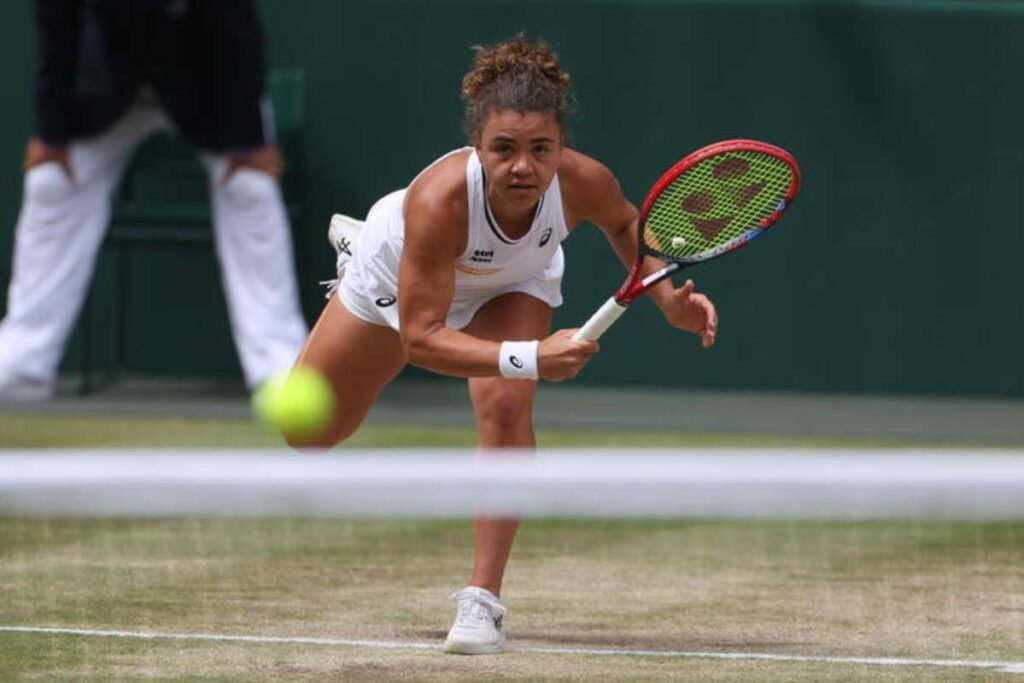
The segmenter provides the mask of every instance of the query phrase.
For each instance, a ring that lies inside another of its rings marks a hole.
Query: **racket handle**
[[[573,336],[572,340],[595,341],[601,337],[604,333],[625,311],[627,307],[617,302],[614,296],[606,301],[598,311],[593,314],[590,318]]]

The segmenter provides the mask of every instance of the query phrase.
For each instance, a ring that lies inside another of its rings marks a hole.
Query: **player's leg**
[[[335,416],[328,430],[312,439],[289,442],[294,447],[329,447],[347,438],[359,427],[380,392],[403,368],[406,362],[397,331],[389,327],[372,324],[357,317],[344,306],[335,294],[327,304],[299,355],[297,364],[313,368],[328,377],[336,394]]]
[[[224,155],[203,157],[209,173],[213,212],[216,253],[221,266],[231,328],[247,385],[253,389],[277,373],[285,370],[293,364],[306,336],[307,328],[300,308],[289,222],[278,182],[273,172],[275,167],[262,156],[253,154],[236,158]]]
[[[139,106],[130,110],[110,129],[101,135],[70,143],[67,150],[67,168],[52,160],[26,169],[22,205],[15,233],[13,262],[6,317],[0,324],[0,399],[39,400],[51,395],[64,345],[87,294],[96,256],[110,220],[110,197],[133,150],[143,138],[167,124],[165,117],[152,107]]]
[[[532,414],[537,381],[489,377],[469,379],[469,389],[478,428],[477,446],[483,450],[499,448],[534,448],[535,442]],[[482,307],[466,331],[474,336],[495,341],[541,339],[549,335],[552,311],[547,304],[527,294],[516,292],[501,296]],[[519,521],[483,518],[476,521],[475,532],[476,555],[470,585],[482,587],[499,596],[504,570]]]
[[[505,646],[500,622],[506,611],[498,600],[505,569],[519,523],[519,519],[480,517],[474,521],[474,562],[469,587],[456,593],[459,613],[445,643],[445,651],[471,654],[498,652]],[[478,447],[482,450],[501,448],[533,448],[535,444],[532,415],[536,381],[490,377],[469,379],[469,389],[478,427]],[[547,304],[525,293],[517,292],[503,295],[489,302],[479,311],[466,331],[475,336],[496,341],[540,339],[549,335],[552,311]]]

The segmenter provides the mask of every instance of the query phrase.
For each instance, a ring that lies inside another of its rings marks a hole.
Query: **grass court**
[[[1024,663],[1024,523],[527,520],[521,530],[502,592],[511,609],[506,625],[513,651],[492,658],[443,655],[439,648],[454,611],[447,595],[464,584],[472,558],[469,521],[305,519],[24,519],[0,517],[0,679],[249,681],[254,680],[822,680],[1013,680],[1017,676],[985,663]],[[8,414],[0,418],[0,440],[10,447],[163,446],[188,447],[277,446],[277,439],[243,419]],[[474,437],[469,429],[367,426],[351,443],[351,447],[470,446]],[[862,441],[660,432],[645,438],[652,445],[863,445]],[[538,433],[541,446],[634,446],[635,433],[547,429]]]

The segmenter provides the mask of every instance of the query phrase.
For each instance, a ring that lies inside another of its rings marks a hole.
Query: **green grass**
[[[249,420],[170,417],[129,417],[0,414],[0,444],[5,448],[186,447],[284,447],[280,437]],[[855,438],[767,436],[664,431],[582,430],[559,430],[541,429],[536,433],[540,447],[647,447],[756,446],[854,447],[861,446],[911,447],[920,443],[895,440],[867,440]],[[457,427],[366,424],[341,447],[471,447],[475,439],[473,430]]]
[[[553,646],[1018,661],[1024,651],[1024,524],[648,522],[532,520],[523,526],[506,582],[510,637],[521,647]],[[446,594],[463,583],[471,559],[469,522],[310,520],[4,520],[0,521],[0,589],[4,624],[119,630],[439,642],[452,614]],[[25,678],[95,679],[278,680],[285,678],[388,680],[397,678],[476,680],[501,675],[531,679],[848,680],[852,679],[965,680],[972,671],[946,672],[928,667],[899,669],[784,662],[770,663],[514,654],[480,660],[446,657],[435,651],[386,651],[347,647],[218,643],[183,640],[143,641],[0,632],[0,679]]]
[[[614,648],[848,656],[1024,661],[1024,524],[527,520],[519,535],[503,593],[511,609],[507,623],[512,644],[522,647]],[[453,614],[447,595],[464,584],[472,561],[470,522],[312,519],[0,519],[0,624],[115,630],[440,642]],[[658,680],[765,681],[988,680],[1000,674],[984,670],[815,663],[518,653],[486,658],[453,658],[432,650],[379,650],[344,646],[126,639],[0,632],[0,680],[168,680],[201,681],[354,680]],[[271,447],[280,440],[245,420],[0,415],[0,443],[7,447]],[[542,446],[867,445],[853,440],[781,439],[676,433],[540,431]],[[346,447],[471,446],[474,433],[458,428],[368,425]]]

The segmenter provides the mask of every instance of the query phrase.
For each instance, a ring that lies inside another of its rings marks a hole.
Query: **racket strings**
[[[679,261],[698,261],[743,240],[749,233],[761,230],[763,221],[776,211],[794,183],[794,173],[789,164],[778,157],[754,151],[736,151],[713,156],[700,162],[682,174],[665,188],[654,202],[645,223],[644,240],[650,250]]]

